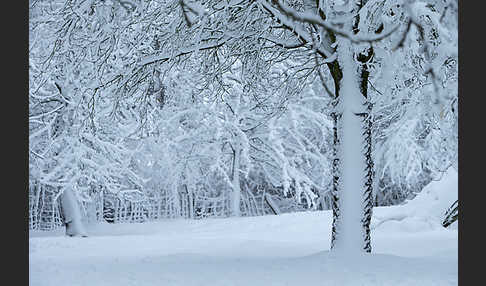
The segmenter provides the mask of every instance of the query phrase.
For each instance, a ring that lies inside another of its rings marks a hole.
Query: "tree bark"
[[[365,158],[366,160],[364,192],[363,203],[363,210],[362,225],[364,233],[364,250],[369,253],[372,249],[371,242],[370,225],[372,216],[373,204],[373,200],[372,195],[373,191],[374,165],[372,154],[372,124],[373,122],[371,117],[372,105],[368,98],[368,83],[369,73],[367,63],[373,56],[374,52],[372,47],[368,49],[368,55],[360,54],[358,56],[360,75],[360,90],[363,97],[366,98],[365,109],[364,113],[362,114],[364,142],[365,146],[364,151]]]

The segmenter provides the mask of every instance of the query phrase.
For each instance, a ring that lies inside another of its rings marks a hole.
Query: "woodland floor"
[[[457,221],[446,229],[441,226],[441,219],[445,211],[457,198],[457,172],[449,170],[440,181],[433,181],[417,197],[403,205],[373,208],[372,237],[373,253],[354,257],[337,256],[329,250],[332,213],[327,211],[296,213],[273,216],[192,220],[163,220],[138,224],[115,224],[99,223],[87,227],[89,238],[65,237],[63,229],[50,232],[31,231],[29,241],[29,278],[31,286],[126,285],[148,286],[239,285],[257,286],[284,285],[441,285],[458,285],[458,240]]]
[[[89,237],[64,237],[62,230],[51,232],[32,232],[29,240],[30,256],[29,263],[30,285],[87,285],[91,286],[98,285],[179,285],[326,285],[457,285],[457,226],[449,230],[419,219],[395,219],[398,215],[378,225],[379,219],[374,219],[374,224],[379,226],[373,230],[373,254],[365,255],[348,260],[335,257],[329,252],[331,213],[326,211],[258,217],[197,220],[168,220],[139,224],[93,225],[88,228]],[[394,207],[375,208],[375,217],[386,216]]]

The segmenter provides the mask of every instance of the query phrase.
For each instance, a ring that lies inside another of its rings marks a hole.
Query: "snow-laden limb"
[[[324,29],[342,37],[348,38],[352,43],[364,43],[362,42],[370,43],[380,41],[388,37],[394,33],[400,26],[400,24],[395,25],[385,31],[383,31],[378,34],[361,35],[359,34],[357,35],[350,31],[345,30],[335,26],[325,21],[323,21],[321,17],[313,13],[309,12],[300,12],[293,9],[279,0],[276,1],[271,1],[277,6],[278,10],[279,10],[285,14],[285,16],[280,13],[276,13],[277,17],[282,21],[285,21],[286,17],[289,17],[297,21],[303,22],[316,25],[322,27]],[[258,0],[262,5],[268,9],[274,8],[265,0]]]

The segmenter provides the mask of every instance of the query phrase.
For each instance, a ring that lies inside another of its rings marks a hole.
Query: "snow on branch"
[[[352,33],[345,30],[339,28],[327,22],[322,20],[321,18],[314,14],[306,12],[300,12],[293,9],[279,1],[272,1],[277,7],[278,11],[283,12],[281,13],[277,12],[267,1],[263,0],[258,0],[265,8],[270,9],[275,12],[275,16],[279,18],[279,20],[288,22],[286,18],[288,17],[296,21],[316,25],[321,27],[328,31],[330,31],[337,35],[339,35],[349,39],[352,43],[364,43],[362,42],[370,43],[380,41],[388,37],[394,33],[400,26],[400,23],[384,31],[379,34],[373,35],[355,35]],[[285,14],[285,16],[281,14]]]

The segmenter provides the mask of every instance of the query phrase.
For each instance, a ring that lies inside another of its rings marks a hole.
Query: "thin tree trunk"
[[[238,145],[234,150],[233,164],[232,169],[232,185],[231,206],[231,210],[232,216],[234,216],[239,217],[241,213],[240,212],[241,192],[240,183],[240,177],[239,170],[241,151]]]
[[[33,221],[35,221],[34,228],[32,229],[38,229],[39,227],[40,218],[39,215],[39,205],[41,193],[42,189],[41,190],[41,185],[40,183],[36,183],[35,186],[35,194],[34,211],[33,209],[34,216]]]
[[[372,154],[372,120],[371,115],[372,109],[372,105],[369,100],[367,90],[369,73],[367,63],[372,57],[374,53],[373,48],[368,48],[368,55],[360,54],[358,56],[358,60],[360,63],[360,89],[361,93],[366,100],[365,107],[366,108],[363,114],[361,114],[363,123],[364,134],[364,146],[365,144],[364,153],[366,162],[365,173],[365,180],[364,187],[365,187],[363,199],[363,212],[362,223],[364,239],[364,250],[369,253],[372,249],[371,244],[370,225],[372,216],[373,204],[373,200],[372,195],[373,191],[374,165]]]
[[[340,174],[340,160],[338,154],[338,147],[340,143],[338,135],[338,123],[340,118],[340,114],[336,112],[336,107],[340,99],[339,97],[340,91],[340,85],[343,75],[342,70],[337,59],[331,63],[327,64],[332,77],[334,81],[334,93],[333,106],[334,110],[331,114],[333,121],[333,155],[332,168],[333,178],[331,194],[331,205],[333,216],[332,226],[331,243],[331,249],[335,248],[334,247],[337,235],[337,229],[339,224],[340,214],[339,188]],[[334,36],[331,40],[335,41]]]

